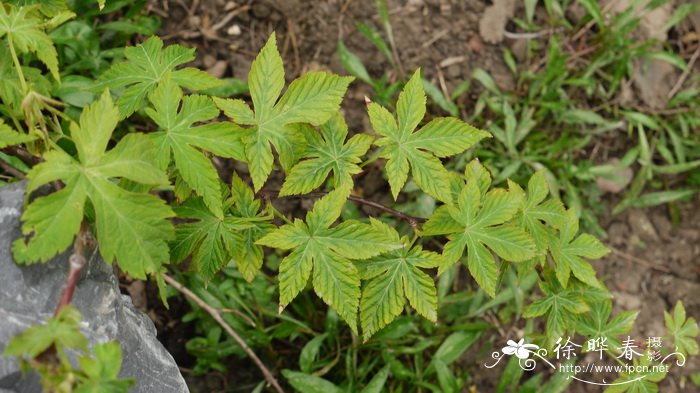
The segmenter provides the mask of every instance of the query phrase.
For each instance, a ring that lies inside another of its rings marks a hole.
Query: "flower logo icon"
[[[533,350],[539,349],[539,346],[534,344],[524,344],[524,338],[521,338],[517,343],[512,340],[507,340],[507,346],[502,348],[502,352],[507,355],[511,355],[515,354],[519,359],[528,359],[532,349]]]
[[[507,340],[507,346],[503,347],[500,352],[492,352],[491,357],[496,361],[490,365],[484,364],[485,367],[490,368],[496,366],[505,355],[511,356],[514,355],[518,358],[518,362],[521,368],[526,371],[531,371],[536,367],[537,361],[530,357],[531,354],[543,361],[552,369],[556,369],[556,367],[544,357],[547,353],[546,349],[534,344],[525,343],[525,338],[521,338],[518,342],[511,340]]]

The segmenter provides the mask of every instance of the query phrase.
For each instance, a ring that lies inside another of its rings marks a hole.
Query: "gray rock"
[[[133,306],[130,298],[121,294],[111,268],[95,252],[91,255],[74,294],[73,303],[83,316],[82,329],[91,344],[115,340],[121,345],[123,356],[121,378],[135,378],[136,384],[130,392],[167,393],[190,392],[172,357],[156,338],[156,330],[151,320]],[[68,269],[68,253],[64,253],[47,263],[28,266],[19,266],[14,263],[11,252],[11,242],[20,236],[20,217],[23,204],[25,183],[16,183],[0,188],[0,354],[12,337],[32,325],[39,324],[51,317],[65,281]],[[0,392],[33,393],[42,391],[36,375],[22,375],[14,358],[0,356]]]

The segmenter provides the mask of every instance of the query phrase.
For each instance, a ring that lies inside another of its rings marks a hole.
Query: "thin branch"
[[[90,242],[90,236],[88,224],[86,220],[83,220],[81,224],[80,230],[75,239],[74,244],[73,252],[69,258],[70,268],[65,285],[55,309],[54,316],[58,315],[61,309],[68,305],[72,302],[73,295],[79,279],[80,274],[86,262],[85,253],[85,249]]]
[[[420,229],[419,223],[424,223],[428,220],[426,218],[413,216],[402,212],[384,205],[380,203],[362,198],[354,195],[350,195],[348,199],[354,202],[358,203],[375,208],[382,211],[393,215],[400,219],[405,221],[411,225],[414,229]]]
[[[354,195],[351,195],[347,198],[352,201],[363,205],[372,207],[384,212],[388,213],[408,223],[413,228],[420,231],[420,224],[426,222],[427,218],[413,216],[384,205],[380,203],[362,198]],[[299,197],[323,197],[328,193],[322,192],[315,192],[303,195],[304,196],[289,196],[279,197],[279,190],[262,190],[258,193],[268,196],[271,196],[276,198]]]
[[[255,322],[249,317],[240,311],[235,309],[233,309],[223,308],[218,310],[222,313],[224,313],[236,315],[245,320],[251,327],[255,328],[256,326]]]
[[[656,264],[646,260],[624,252],[620,250],[615,248],[608,244],[607,246],[613,253],[613,254],[617,255],[630,262],[633,262],[638,264],[661,272],[668,273],[673,273],[670,269],[664,266]]]
[[[678,79],[672,89],[668,92],[667,96],[668,100],[675,96],[675,95],[680,89],[692,70],[697,59],[700,54],[700,47],[698,47],[691,57],[685,70]]]
[[[442,38],[450,33],[450,29],[443,29],[437,33],[430,39],[422,44],[423,48],[427,48],[431,46],[436,42]]]
[[[25,179],[26,177],[24,173],[1,160],[0,161],[0,168],[5,172],[19,179]]]
[[[206,303],[204,300],[173,278],[166,274],[162,274],[163,279],[172,286],[196,303],[201,308],[205,311],[237,342],[260,369],[268,383],[279,393],[284,393],[284,391],[270,371],[260,359],[239,335],[233,329],[230,325],[223,320],[220,311]]]

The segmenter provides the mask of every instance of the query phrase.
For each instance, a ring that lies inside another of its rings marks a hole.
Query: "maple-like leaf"
[[[544,296],[535,300],[524,309],[523,316],[527,318],[531,318],[543,316],[547,316],[546,326],[545,331],[548,341],[552,342],[558,338],[563,336],[565,332],[569,332],[574,330],[574,323],[578,320],[577,315],[590,310],[584,299],[584,292],[570,288],[566,289],[561,286],[558,281],[551,277],[546,277],[547,279],[538,283],[541,292]]]
[[[122,352],[118,342],[113,341],[111,342],[95,344],[92,351],[94,356],[85,355],[78,358],[82,373],[77,376],[80,382],[74,393],[128,393],[130,387],[136,382],[132,379],[119,379],[119,374],[122,364]]]
[[[497,188],[484,192],[489,186],[483,187],[483,179],[470,175],[453,205],[444,205],[438,208],[424,226],[424,234],[429,235],[448,235],[449,240],[444,247],[440,272],[444,271],[462,257],[466,247],[467,251],[466,265],[477,283],[490,295],[494,298],[499,269],[490,249],[505,260],[513,262],[525,261],[533,257],[535,247],[532,238],[521,228],[508,222],[515,216],[522,202],[522,195],[505,189]]]
[[[4,350],[3,355],[8,356],[15,356],[26,357],[33,359],[52,346],[61,352],[69,348],[74,350],[78,349],[83,350],[87,349],[88,344],[87,339],[80,331],[80,326],[81,314],[71,305],[61,309],[55,317],[49,319],[45,325],[34,325],[11,339]]]
[[[172,211],[163,201],[152,195],[127,191],[113,182],[116,177],[147,185],[167,184],[168,180],[164,173],[152,164],[152,146],[148,137],[136,133],[127,135],[110,151],[105,151],[119,118],[117,109],[112,102],[109,92],[105,91],[101,98],[82,111],[79,124],[72,123],[70,127],[72,138],[78,153],[77,160],[58,148],[44,154],[44,162],[35,166],[28,174],[27,194],[46,183],[61,180],[66,186],[47,196],[36,198],[26,209],[22,217],[22,232],[30,238],[16,240],[13,244],[14,259],[21,264],[47,260],[68,247],[79,229],[83,216],[86,199],[90,200],[94,209],[96,231],[101,253],[105,261],[110,263],[115,260],[124,271],[138,278],[145,278],[146,273],[156,272],[161,265],[170,261],[167,242],[173,235],[172,225],[167,219],[173,215]]]
[[[45,64],[51,74],[56,80],[60,80],[60,76],[58,68],[58,59],[56,50],[52,40],[46,33],[44,29],[45,24],[38,13],[38,8],[31,6],[16,7],[9,4],[9,10],[4,7],[0,7],[0,38],[6,38],[11,51],[14,50],[20,53],[34,53],[41,62]]]
[[[639,312],[637,311],[625,311],[618,314],[611,319],[612,303],[609,299],[602,302],[598,302],[590,304],[590,315],[580,315],[576,324],[576,332],[591,338],[606,338],[606,343],[610,349],[619,348],[621,343],[617,337],[627,334],[632,328]]]
[[[348,133],[348,127],[341,115],[337,114],[322,125],[320,135],[311,127],[304,133],[307,141],[306,151],[302,154],[302,158],[310,158],[301,161],[291,168],[279,195],[305,194],[320,186],[326,179],[330,172],[333,172],[333,188],[352,187],[352,175],[360,173],[361,169],[358,164],[362,161],[360,157],[366,153],[374,139],[369,135],[363,134],[356,134],[345,143],[345,139]]]
[[[692,317],[686,319],[686,312],[683,303],[679,300],[676,304],[672,315],[664,310],[664,317],[666,328],[677,350],[685,355],[697,355],[700,351],[697,341],[697,338],[700,333],[696,320]]]
[[[371,102],[368,106],[368,112],[373,129],[381,136],[374,144],[382,148],[381,157],[386,158],[386,171],[393,196],[395,200],[407,180],[410,167],[416,185],[431,196],[442,201],[449,201],[449,175],[439,159],[460,153],[471,147],[483,138],[490,137],[490,133],[478,129],[455,118],[435,118],[416,132],[413,132],[422,120],[426,110],[426,98],[419,69],[417,70],[403,89],[397,102],[397,118],[380,105]]]
[[[549,189],[544,175],[544,171],[538,171],[529,178],[526,194],[517,183],[508,180],[509,189],[516,193],[523,195],[521,208],[517,218],[522,228],[532,236],[535,246],[538,261],[542,264],[546,258],[546,252],[549,247],[547,224],[550,228],[561,228],[568,218],[566,210],[560,200],[556,199],[549,199],[545,200],[549,193]]]
[[[260,200],[255,199],[252,191],[234,171],[231,184],[231,198],[234,203],[234,207],[233,212],[234,216],[242,218],[254,225],[241,231],[242,243],[237,248],[232,251],[232,256],[238,269],[242,275],[248,282],[252,282],[255,276],[262,266],[264,256],[263,247],[255,243],[266,234],[276,227],[270,223],[273,214],[269,214],[265,211],[261,212],[261,204]]]
[[[248,83],[253,105],[254,111],[241,99],[225,99],[215,98],[216,103],[228,117],[238,124],[251,126],[243,140],[245,144],[245,154],[255,190],[261,189],[272,169],[274,160],[271,145],[274,146],[279,155],[280,163],[285,171],[289,170],[297,159],[297,152],[304,143],[304,137],[290,125],[296,123],[323,124],[337,111],[352,77],[343,77],[323,72],[310,72],[292,82],[282,97],[278,99],[285,83],[282,60],[277,49],[276,38],[274,32],[252,64],[248,77]]]
[[[261,247],[253,243],[274,227],[269,222],[273,217],[259,215],[260,202],[253,199],[253,194],[235,173],[233,179],[233,195],[228,195],[228,190],[222,194],[224,216],[220,218],[213,214],[205,205],[201,198],[192,197],[174,209],[178,217],[189,221],[176,226],[176,238],[171,244],[172,261],[178,262],[192,254],[192,268],[200,274],[205,281],[210,280],[233,259],[246,280],[251,281],[261,266],[263,255]]]
[[[181,205],[173,209],[179,218],[197,221],[184,223],[176,226],[176,236],[171,245],[172,260],[177,263],[192,253],[192,269],[198,272],[205,282],[211,280],[217,272],[223,268],[230,261],[232,251],[242,243],[241,231],[252,226],[244,220],[229,215],[220,218],[213,214],[199,197],[191,197]]]
[[[334,227],[330,227],[340,215],[343,206],[349,194],[349,189],[340,188],[331,192],[316,202],[312,211],[308,213],[305,222],[298,219],[273,231],[257,241],[259,245],[293,251],[281,261],[279,269],[280,301],[281,309],[290,303],[306,285],[313,272],[313,286],[317,294],[347,322],[353,331],[357,334],[357,313],[360,296],[360,276],[356,267],[349,259],[367,259],[386,251],[401,247],[393,238],[389,237],[378,223],[366,224],[352,220],[346,221]]]
[[[124,54],[127,60],[113,65],[100,76],[97,88],[125,89],[121,92],[117,102],[119,109],[120,118],[126,118],[143,106],[150,92],[154,90],[167,75],[179,86],[195,91],[207,89],[221,85],[223,82],[203,71],[189,67],[178,69],[176,67],[195,60],[195,48],[188,48],[178,45],[171,45],[163,49],[163,42],[158,36],[153,36],[144,42],[134,47],[128,47],[124,49]]]
[[[562,226],[558,238],[553,231],[549,231],[549,248],[556,265],[555,270],[557,278],[562,285],[566,288],[571,273],[582,282],[594,287],[602,287],[602,284],[597,280],[595,271],[589,263],[582,259],[583,257],[593,259],[597,259],[606,255],[609,251],[599,240],[588,234],[582,234],[575,238],[579,225],[579,220],[572,208],[567,213],[567,218]]]
[[[213,123],[197,126],[193,124],[210,120],[218,116],[219,110],[209,97],[202,95],[190,95],[183,97],[182,90],[170,78],[166,76],[148,97],[154,108],[147,108],[146,113],[159,126],[159,131],[149,134],[155,148],[155,161],[161,169],[166,169],[172,156],[179,174],[185,182],[201,196],[206,204],[218,218],[223,218],[220,183],[220,178],[210,159],[197,149],[207,150],[219,156],[242,159],[243,153],[240,141],[241,129],[230,122]]]
[[[414,309],[422,316],[431,321],[436,322],[437,318],[437,292],[433,279],[421,269],[438,267],[440,260],[439,254],[429,251],[423,250],[421,246],[415,246],[410,248],[406,247],[388,252],[372,258],[357,263],[361,280],[368,280],[362,291],[362,295],[360,307],[360,319],[364,340],[368,340],[374,333],[387,325],[397,317],[403,311],[406,297]],[[399,239],[398,233],[392,228],[385,224],[374,224],[379,227],[383,227],[386,234],[395,239],[396,243],[409,244],[408,238]]]

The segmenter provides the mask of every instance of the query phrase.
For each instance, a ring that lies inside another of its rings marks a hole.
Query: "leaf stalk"
[[[19,78],[22,89],[22,93],[25,94],[27,93],[28,89],[26,81],[22,71],[20,62],[15,50],[13,42],[12,35],[8,33],[7,39],[8,37],[8,42],[11,56],[16,70]]]

